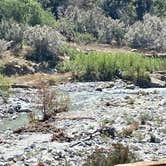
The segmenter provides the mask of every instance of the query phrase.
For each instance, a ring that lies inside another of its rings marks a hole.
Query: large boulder
[[[149,86],[154,87],[160,87],[158,88],[166,87],[166,72],[165,72],[159,71],[161,72],[155,72],[157,73],[150,74],[151,85]]]

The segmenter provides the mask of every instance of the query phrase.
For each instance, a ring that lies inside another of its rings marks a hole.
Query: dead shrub
[[[139,127],[139,122],[133,122],[133,123],[129,125],[125,128],[124,127],[120,133],[119,132],[119,137],[124,137],[131,136],[133,132],[134,131],[138,129]]]
[[[113,149],[107,151],[103,149],[97,149],[88,157],[86,161],[83,165],[84,166],[113,166],[117,164],[122,164],[131,162],[135,160],[136,159],[134,154],[130,151],[129,150],[128,145],[126,148],[124,145],[120,144],[113,144]]]
[[[47,120],[51,117],[57,116],[56,115],[57,113],[64,112],[68,111],[69,107],[69,97],[63,93],[59,92],[58,91],[58,90],[52,88],[49,84],[49,82],[43,81],[39,81],[39,82],[37,86],[38,90],[37,91],[37,99],[38,101],[37,108],[41,110],[43,115],[43,121]]]

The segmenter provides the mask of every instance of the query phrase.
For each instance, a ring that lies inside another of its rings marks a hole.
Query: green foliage
[[[76,7],[71,7],[71,9],[68,9],[66,12],[66,17],[67,17],[69,21],[74,23],[74,29],[76,33],[85,34],[90,34],[100,41],[100,42],[105,43],[111,44],[114,40],[119,46],[121,44],[125,34],[125,27],[124,23],[119,20],[114,20],[109,17],[107,17],[105,16],[100,8],[96,8],[89,10],[86,11],[78,8]],[[87,39],[86,37],[85,40]]]
[[[2,0],[4,1],[0,1],[0,20],[4,19],[7,20],[12,19],[20,23],[27,23],[31,25],[42,24],[47,24],[51,25],[55,24],[55,21],[52,15],[48,11],[44,11],[39,3],[34,0]]]
[[[0,0],[0,38],[9,41],[13,41],[14,44],[23,42],[23,35],[28,23],[30,26],[41,25],[47,25],[56,28],[60,33],[66,37],[67,41],[88,44],[86,43],[97,42],[111,44],[118,46],[127,45],[136,48],[144,48],[148,50],[165,51],[166,49],[166,30],[164,21],[166,16],[166,0]],[[150,17],[151,14],[154,17]],[[45,52],[41,53],[45,55]]]
[[[135,7],[133,1],[129,0],[102,0],[101,3],[101,8],[103,9],[107,16],[109,16],[114,19],[120,19],[125,21],[130,20],[130,22],[135,19],[136,15],[135,11]]]
[[[165,70],[166,68],[166,60],[157,58],[147,58],[140,54],[136,53],[106,53],[92,52],[88,52],[86,53],[78,50],[78,51],[74,49],[69,49],[65,48],[65,53],[72,57],[69,61],[64,62],[59,65],[59,70],[63,72],[67,71],[71,71],[73,75],[73,78],[82,81],[84,80],[89,81],[108,81],[113,79],[114,78],[118,77],[133,81],[135,83],[143,87],[148,86],[150,82],[150,81],[149,77],[147,73],[150,72],[157,70]]]
[[[10,87],[10,81],[5,77],[1,75],[0,76],[0,91],[3,92],[8,92],[8,91]]]
[[[94,42],[93,43],[97,40],[92,34],[86,33],[77,33],[76,32],[74,41],[78,43],[82,43],[87,44]]]
[[[106,19],[104,24],[102,25],[105,25],[100,33],[100,38],[99,40],[103,43],[112,44],[113,41],[115,41],[118,46],[122,45],[123,44],[123,40],[125,35],[125,31],[126,31],[124,23],[119,20],[107,19]]]
[[[153,0],[135,0],[136,9],[137,19],[139,20],[143,20],[143,17],[145,14],[146,13],[148,12],[148,14],[151,10],[153,4]]]

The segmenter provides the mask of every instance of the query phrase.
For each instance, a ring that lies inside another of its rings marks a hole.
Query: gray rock
[[[127,89],[135,89],[136,88],[134,84],[129,84],[131,85],[127,85],[126,88]]]
[[[102,92],[102,88],[99,87],[95,89],[97,91]]]
[[[13,114],[15,111],[13,107],[11,105],[9,109],[8,108],[8,113],[11,114]]]
[[[166,81],[162,81],[160,77],[157,76],[159,75],[151,74],[150,76],[151,84],[150,82],[150,87],[157,87],[162,88],[166,87]]]
[[[11,119],[14,120],[18,117],[17,115],[13,115]]]

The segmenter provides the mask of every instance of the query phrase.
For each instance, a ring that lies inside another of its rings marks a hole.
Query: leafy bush
[[[34,50],[34,51],[33,55],[30,55],[26,58],[39,62],[44,61],[49,62],[49,64],[54,66],[56,64],[56,60],[59,60],[58,53],[63,43],[63,38],[54,28],[46,26],[42,26],[38,25],[33,27],[28,27],[26,31],[24,33],[24,38],[29,45],[33,46]]]
[[[55,21],[53,17],[48,11],[44,11],[41,6],[37,1],[33,0],[2,0],[4,1],[0,1],[0,20],[4,19],[7,20],[12,19],[20,23],[27,23],[31,25],[42,24],[47,24],[51,25],[55,24]]]
[[[118,77],[133,81],[135,83],[143,87],[148,86],[150,82],[150,81],[149,77],[147,73],[150,72],[157,70],[165,70],[166,68],[166,60],[154,58],[147,58],[140,54],[134,53],[106,53],[92,52],[84,53],[84,52],[69,48],[68,50],[66,47],[65,53],[69,55],[72,58],[68,61],[64,62],[59,65],[59,71],[71,71],[74,79],[77,79],[81,81],[108,81],[113,79],[114,78]]]
[[[166,51],[166,23],[159,18],[155,16],[151,16],[147,14],[142,22],[136,22],[134,25],[130,27],[126,37],[130,46],[136,48],[143,48],[151,50],[162,51]]]
[[[135,3],[134,5],[133,1],[129,0],[101,0],[100,3],[100,5],[106,15],[109,16],[114,19],[119,19],[125,21],[125,23],[126,23],[130,22],[129,23],[134,21],[136,16],[135,7]]]

